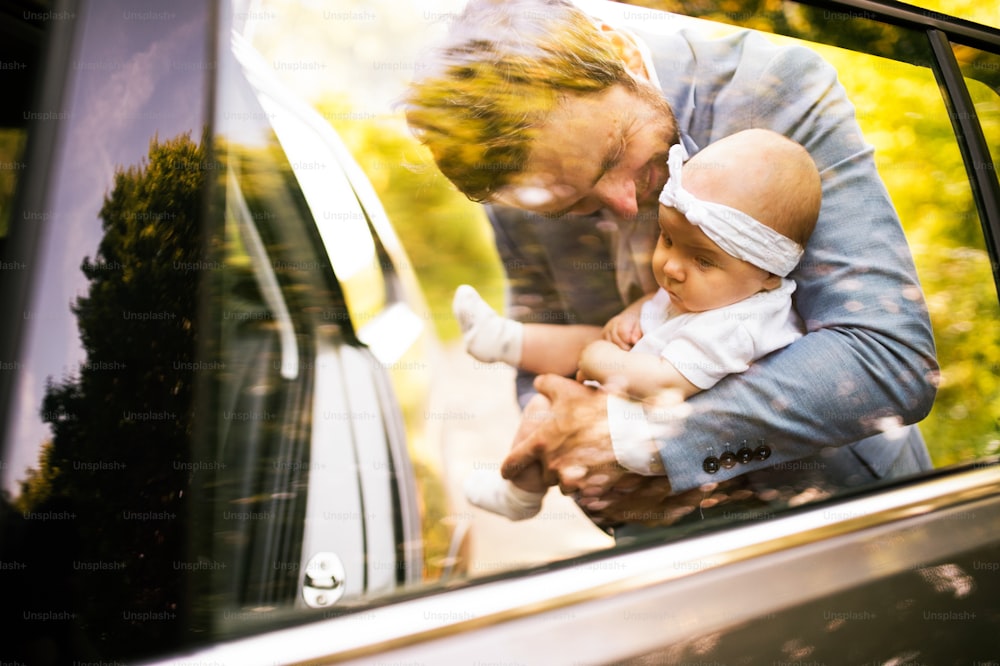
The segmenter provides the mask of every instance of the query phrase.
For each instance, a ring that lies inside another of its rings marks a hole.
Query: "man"
[[[507,477],[535,461],[599,523],[669,524],[692,510],[798,494],[800,499],[931,468],[930,460],[915,423],[927,415],[934,398],[937,367],[926,308],[900,224],[833,69],[807,48],[774,46],[751,32],[713,40],[685,30],[671,35],[632,34],[600,24],[562,0],[494,3],[473,0],[453,25],[446,43],[412,86],[407,99],[407,121],[429,147],[443,173],[471,198],[485,203],[511,284],[513,308],[522,321],[599,324],[656,285],[647,267],[656,236],[655,201],[667,177],[666,153],[679,140],[691,153],[720,138],[756,126],[780,132],[806,147],[822,172],[823,203],[817,228],[796,271],[796,307],[808,327],[804,338],[682,403],[637,404],[548,374],[533,382],[552,402],[552,417],[537,428],[524,423],[503,469]],[[706,503],[703,489],[716,487],[716,496]],[[525,395],[527,377],[518,378]]]

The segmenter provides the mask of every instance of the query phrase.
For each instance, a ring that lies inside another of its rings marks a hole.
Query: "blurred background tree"
[[[426,296],[434,325],[442,339],[452,339],[458,335],[458,328],[450,307],[454,290],[459,284],[468,283],[481,287],[486,298],[498,306],[503,302],[503,273],[493,245],[492,235],[482,207],[459,194],[452,184],[439,173],[426,149],[414,140],[401,116],[359,120],[346,96],[329,93],[316,101],[316,106],[338,131],[375,188],[416,270]]]

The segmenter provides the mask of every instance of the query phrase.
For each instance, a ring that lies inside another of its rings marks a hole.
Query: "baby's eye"
[[[661,240],[667,248],[672,246],[672,241],[668,234],[661,232]]]
[[[709,259],[702,257],[696,257],[696,263],[700,268],[705,269],[711,268],[715,266],[715,263]]]

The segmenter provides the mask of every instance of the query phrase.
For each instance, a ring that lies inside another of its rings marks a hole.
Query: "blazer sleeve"
[[[819,222],[801,264],[791,276],[799,284],[794,303],[806,326],[807,334],[790,346],[762,359],[741,375],[725,378],[710,390],[693,396],[681,409],[643,407],[675,492],[818,454],[824,447],[842,445],[924,418],[932,406],[938,369],[928,314],[900,222],[876,168],[872,147],[865,144],[852,107],[834,69],[813,51],[799,47],[776,48],[750,32],[740,54],[747,67],[737,67],[727,86],[711,96],[712,109],[700,108],[694,114],[737,119],[722,135],[748,126],[770,128],[799,141],[809,150],[822,173],[823,201]],[[766,462],[755,461],[709,475],[701,468],[706,457],[742,440],[767,442],[773,454]]]

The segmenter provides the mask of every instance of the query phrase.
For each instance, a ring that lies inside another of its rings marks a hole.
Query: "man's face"
[[[650,85],[648,94],[636,94],[619,85],[597,94],[566,96],[552,112],[533,142],[526,168],[498,193],[494,201],[545,215],[586,214],[605,208],[626,219],[634,217],[640,208],[654,205],[668,176],[666,161],[668,150],[676,135],[676,127],[668,106]]]

